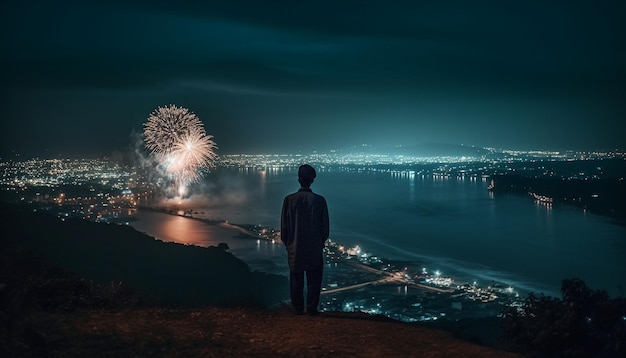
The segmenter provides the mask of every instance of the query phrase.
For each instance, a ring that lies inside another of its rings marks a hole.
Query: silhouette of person
[[[290,289],[291,303],[295,313],[304,314],[304,277],[306,272],[307,291],[306,312],[312,316],[317,314],[320,297],[323,269],[323,249],[329,236],[329,218],[326,200],[323,196],[313,193],[310,187],[316,176],[316,169],[306,164],[299,167],[298,174],[298,180],[301,186],[298,191],[285,197],[283,203],[281,215],[281,239],[286,247],[290,272]]]

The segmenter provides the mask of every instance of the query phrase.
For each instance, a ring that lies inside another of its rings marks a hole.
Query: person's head
[[[299,167],[298,174],[298,180],[301,186],[307,188],[312,184],[316,176],[316,172],[314,168],[308,164],[304,164]]]

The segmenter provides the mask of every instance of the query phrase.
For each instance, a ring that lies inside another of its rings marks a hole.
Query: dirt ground
[[[288,309],[268,310],[210,307],[190,310],[157,308],[125,310],[91,310],[65,314],[43,314],[33,321],[42,342],[41,351],[52,357],[144,357],[148,356],[175,357],[348,357],[520,357],[514,354],[470,343],[454,337],[450,333],[356,313],[333,313],[323,312],[313,318],[306,315],[295,316]]]

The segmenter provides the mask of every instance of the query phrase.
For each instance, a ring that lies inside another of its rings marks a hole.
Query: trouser
[[[291,302],[296,313],[301,313],[304,309],[304,276],[306,272],[307,290],[307,313],[316,313],[319,304],[323,272],[323,266],[318,269],[296,272],[290,271],[290,286]]]

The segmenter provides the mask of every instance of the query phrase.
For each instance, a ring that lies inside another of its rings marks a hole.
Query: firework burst
[[[198,181],[203,175],[205,171],[212,167],[217,156],[214,151],[216,145],[211,136],[206,134],[203,124],[197,116],[186,108],[169,105],[170,106],[159,107],[151,113],[144,127],[145,144],[166,174],[175,182],[179,196],[183,194],[188,184]]]

